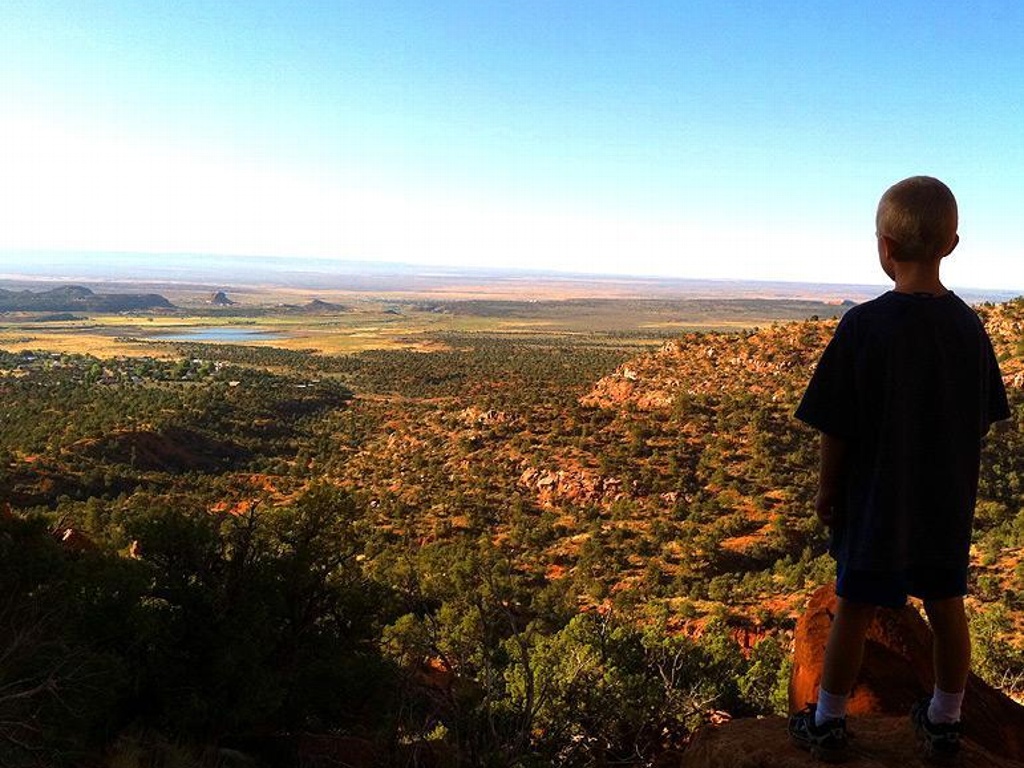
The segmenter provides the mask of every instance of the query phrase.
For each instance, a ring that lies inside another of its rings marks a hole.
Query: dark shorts
[[[967,595],[967,568],[921,568],[898,572],[882,572],[850,569],[837,562],[836,594],[852,602],[862,603],[891,608],[904,607],[908,595],[927,600],[940,600]]]

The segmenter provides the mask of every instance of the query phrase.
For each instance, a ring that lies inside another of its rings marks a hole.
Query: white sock
[[[959,722],[960,718],[962,702],[964,697],[964,691],[953,693],[942,691],[936,686],[927,712],[928,720],[934,724],[949,724]]]
[[[839,719],[845,717],[846,713],[848,698],[848,694],[834,694],[830,693],[823,688],[819,688],[817,705],[815,711],[815,725],[819,726],[827,720],[832,719]]]

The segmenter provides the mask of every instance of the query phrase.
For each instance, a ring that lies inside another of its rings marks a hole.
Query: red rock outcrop
[[[849,714],[854,717],[867,714],[886,714],[904,718],[913,702],[932,690],[934,682],[931,655],[932,636],[929,627],[915,608],[907,606],[900,610],[880,609],[868,633],[862,668],[850,700]],[[966,692],[963,711],[966,738],[996,754],[1024,762],[1024,708],[971,673]],[[794,711],[816,699],[825,647],[836,605],[834,586],[820,588],[812,597],[796,628],[795,637],[794,665],[789,694],[790,709]]]
[[[932,689],[931,634],[927,624],[915,608],[908,606],[900,610],[880,610],[868,633],[863,665],[850,702],[851,759],[846,765],[877,768],[914,768],[927,765],[912,734],[908,714],[911,703]],[[737,719],[718,725],[705,726],[694,737],[682,755],[658,764],[686,768],[794,768],[815,764],[811,757],[790,742],[783,717]],[[971,674],[964,706],[965,737],[960,765],[993,768],[1024,768],[1024,708]],[[797,710],[816,698],[824,649],[837,603],[832,584],[815,592],[796,627],[794,665],[790,688],[790,707]]]
[[[622,482],[617,478],[603,477],[594,471],[567,463],[558,469],[540,469],[528,466],[519,477],[520,484],[533,490],[541,504],[549,507],[566,502],[574,504],[589,504],[605,499],[613,499],[622,495]]]
[[[804,768],[819,764],[806,752],[793,745],[788,738],[785,720],[779,716],[759,719],[748,718],[733,720],[719,727],[707,726],[699,732],[678,760],[658,764],[680,768]],[[933,766],[923,758],[912,735],[908,718],[883,715],[866,715],[850,721],[850,730],[853,735],[850,761],[844,764],[855,768],[923,768]],[[1024,768],[1024,762],[998,755],[967,739],[963,745],[961,765],[967,768]]]
[[[834,322],[793,323],[746,334],[686,333],[679,339],[668,342],[659,350],[632,359],[601,380],[579,401],[586,407],[617,408],[628,402],[640,410],[654,410],[671,406],[677,397],[720,392],[724,389],[740,387],[752,393],[771,397],[794,386],[795,381],[806,381],[821,351],[835,326]]]

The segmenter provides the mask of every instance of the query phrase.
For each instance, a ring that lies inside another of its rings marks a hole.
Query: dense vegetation
[[[241,752],[275,765],[315,765],[338,749],[369,764],[516,765],[647,764],[719,710],[742,716],[782,709],[792,626],[809,591],[832,578],[823,531],[810,514],[816,467],[816,438],[790,415],[834,322],[813,320],[729,334],[691,332],[648,354],[620,335],[594,333],[563,337],[445,334],[441,352],[378,351],[343,357],[225,345],[176,345],[176,359],[100,359],[35,351],[0,355],[0,584],[0,763],[7,765],[225,765]],[[1024,608],[1024,389],[1010,388],[1015,420],[995,430],[986,444],[972,588],[977,670],[1009,692],[1024,693],[1024,651],[1019,644]],[[981,308],[1009,377],[1024,370],[1024,302]]]

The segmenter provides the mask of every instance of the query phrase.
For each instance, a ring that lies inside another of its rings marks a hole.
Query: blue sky
[[[0,248],[283,255],[703,277],[885,283],[874,256],[873,209],[882,190],[900,178],[924,172],[947,180],[961,202],[961,246],[943,269],[952,286],[1024,288],[1024,4],[1016,2],[687,2],[611,1],[403,2],[201,2],[4,0],[0,22]]]

